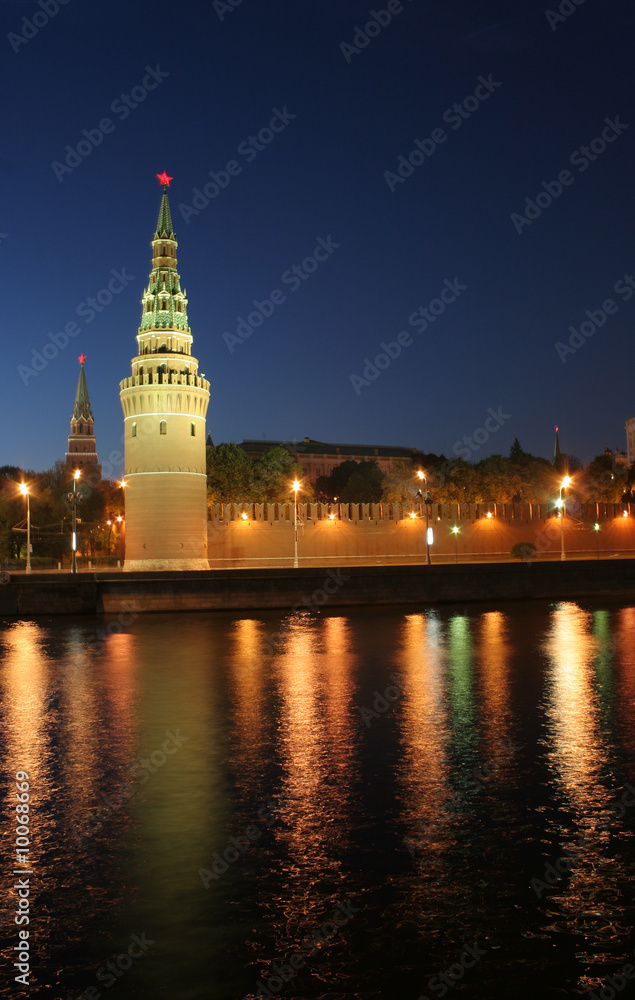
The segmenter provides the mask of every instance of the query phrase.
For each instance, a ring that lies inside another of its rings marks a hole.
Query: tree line
[[[19,491],[20,482],[27,484],[29,491],[32,555],[32,565],[49,564],[53,561],[69,563],[71,547],[72,511],[69,495],[73,488],[73,470],[60,459],[52,469],[40,473],[11,466],[0,467],[0,562],[9,563],[26,557],[27,533],[27,500]],[[123,490],[117,485],[104,480],[96,489],[80,477],[77,483],[77,523],[78,549],[87,557],[116,556],[120,521],[116,519],[124,516]]]
[[[559,496],[559,488],[565,475],[571,476],[571,483],[564,493],[568,501],[617,503],[631,500],[631,488],[635,489],[635,469],[619,467],[610,451],[598,456],[584,468],[574,456],[562,455],[556,465],[544,458],[525,452],[516,438],[507,456],[496,454],[473,464],[460,458],[448,459],[443,455],[423,454],[420,466],[409,459],[396,463],[388,474],[383,472],[375,460],[341,462],[328,476],[319,476],[314,485],[303,481],[301,468],[283,447],[273,446],[258,460],[251,460],[239,445],[232,443],[207,448],[208,503],[287,502],[293,498],[292,482],[296,477],[302,485],[297,497],[302,501],[354,503],[384,502],[407,503],[423,499],[424,483],[416,475],[421,468],[426,474],[427,501],[435,503],[552,503]]]

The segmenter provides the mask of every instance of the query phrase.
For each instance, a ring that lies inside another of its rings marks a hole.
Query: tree
[[[618,467],[611,453],[605,453],[602,455],[596,456],[583,472],[577,474],[570,488],[571,492],[582,502],[620,503],[628,489],[628,470]]]
[[[283,446],[274,446],[263,453],[261,457],[253,466],[250,482],[250,501],[258,503],[268,502],[272,503],[289,501],[293,495],[292,484],[295,478],[300,479],[302,472],[301,466],[293,461],[288,451]],[[301,492],[297,499],[303,498]]]
[[[250,500],[250,482],[253,464],[242,448],[232,442],[221,444],[217,446],[207,446],[207,481],[208,503],[242,503]]]
[[[482,503],[492,501],[504,503],[512,503],[518,495],[522,484],[521,475],[510,460],[500,455],[493,455],[480,461],[475,467],[474,502]]]
[[[315,486],[316,499],[326,502],[337,499],[344,503],[362,503],[379,502],[382,498],[382,490],[384,483],[384,477],[376,461],[372,460],[363,461],[347,460],[336,467],[329,476],[318,477]]]
[[[381,501],[391,503],[408,503],[416,497],[419,490],[423,491],[423,482],[417,478],[417,469],[420,467],[411,460],[405,460],[395,463],[389,472],[384,474]],[[430,485],[428,481],[428,493]]]
[[[348,479],[341,492],[341,501],[345,503],[378,503],[382,498],[382,491],[384,476],[375,460],[358,462],[358,467]]]
[[[519,442],[517,437],[516,437],[510,449],[509,456],[510,461],[516,464],[522,464],[525,458],[530,458],[531,456],[524,452]]]

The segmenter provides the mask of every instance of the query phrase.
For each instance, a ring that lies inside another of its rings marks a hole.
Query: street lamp
[[[26,573],[31,573],[31,563],[30,556],[31,552],[30,531],[30,506],[28,486],[24,483],[21,483],[19,488],[22,495],[26,497],[27,501],[27,550]]]
[[[455,562],[458,563],[458,537],[459,529],[455,524],[452,529],[451,529],[455,539]]]
[[[300,487],[299,480],[295,479],[292,486],[294,493],[294,568],[298,568],[298,543],[297,520],[297,494]]]
[[[431,563],[429,545],[429,517],[427,499],[427,481],[425,473],[421,470],[418,470],[417,475],[424,485],[424,497],[426,525],[426,564],[430,565]]]
[[[560,517],[561,550],[561,562],[566,559],[564,547],[563,518],[565,509],[562,497],[562,490],[568,488],[572,478],[567,475],[563,479],[559,489],[559,499],[556,505],[559,507]]]
[[[81,474],[80,470],[75,470],[73,477],[73,493],[68,495],[71,502],[72,512],[72,562],[71,571],[74,575],[77,571],[76,562],[77,541],[76,526],[77,489],[77,481]]]
[[[596,522],[594,525],[594,530],[596,534],[597,544],[597,559],[599,560],[600,556],[599,539],[600,524]]]

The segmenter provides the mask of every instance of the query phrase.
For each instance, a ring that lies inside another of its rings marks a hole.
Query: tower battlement
[[[140,375],[134,375],[123,379],[120,383],[120,391],[137,386],[152,385],[175,385],[191,386],[199,388],[206,392],[209,392],[210,384],[208,380],[201,376],[180,373],[175,371],[166,373],[150,371]]]

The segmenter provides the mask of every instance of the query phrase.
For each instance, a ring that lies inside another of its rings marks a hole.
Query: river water
[[[497,606],[366,609],[287,615],[279,612],[128,615],[118,618],[44,619],[0,623],[2,880],[2,981],[0,997],[226,1000],[276,995],[286,998],[477,998],[572,997],[603,988],[632,958],[635,945],[635,606],[537,602]],[[28,773],[30,854],[15,860],[16,772]],[[29,930],[28,987],[14,980],[19,928]],[[18,927],[16,909],[30,919]]]

